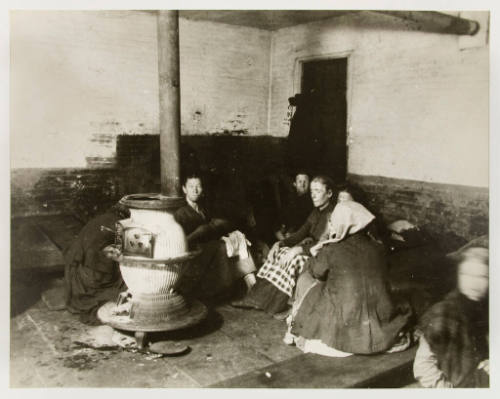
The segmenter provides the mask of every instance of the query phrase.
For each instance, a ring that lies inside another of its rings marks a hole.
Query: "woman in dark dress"
[[[287,321],[290,329],[285,337],[285,342],[290,344],[294,343],[305,352],[310,352],[339,357],[355,353],[360,354],[368,354],[382,352],[389,350],[396,351],[394,345],[400,341],[411,314],[410,309],[402,310],[397,307],[390,296],[387,283],[387,267],[384,247],[367,234],[367,228],[376,218],[359,203],[348,200],[337,204],[329,222],[330,239],[320,243],[311,250],[317,255],[307,261],[304,272],[299,278],[292,314]]]
[[[117,204],[105,213],[92,219],[85,225],[76,238],[64,253],[65,264],[65,293],[66,307],[70,312],[79,314],[82,321],[88,324],[99,324],[96,314],[99,306],[109,301],[117,300],[119,293],[127,289],[122,279],[118,263],[112,259],[112,254],[107,251],[108,247],[115,243],[115,224],[120,220],[129,217],[129,210]]]
[[[276,242],[271,249],[265,262],[257,274],[257,282],[242,300],[231,302],[236,307],[261,309],[271,314],[281,313],[287,309],[289,301],[293,294],[296,281],[306,261],[311,255],[310,248],[327,234],[327,223],[329,216],[333,209],[332,199],[333,195],[333,184],[329,178],[324,176],[317,176],[311,182],[310,188],[312,201],[315,208],[300,229],[288,237],[281,241]]]

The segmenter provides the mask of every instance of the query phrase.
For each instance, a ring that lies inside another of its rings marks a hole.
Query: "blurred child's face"
[[[309,189],[309,178],[307,175],[303,174],[298,174],[295,179],[294,185],[296,189],[298,195],[302,195],[307,193]]]
[[[349,192],[345,191],[341,191],[338,193],[337,202],[338,203],[348,201],[352,201],[354,200],[352,196]]]
[[[192,202],[196,202],[200,199],[203,192],[202,181],[198,178],[189,178],[183,187],[183,191],[186,196],[187,199]]]
[[[475,259],[464,259],[459,265],[458,270],[458,288],[461,293],[473,301],[479,301],[485,297],[488,291],[489,285],[489,266]]]

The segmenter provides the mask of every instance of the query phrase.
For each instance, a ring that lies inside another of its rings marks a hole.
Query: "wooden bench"
[[[333,358],[312,354],[302,354],[293,358],[220,382],[210,386],[214,388],[383,388],[402,387],[414,382],[412,369],[416,348],[415,346],[407,350],[399,353],[361,356],[363,355],[356,355],[345,358]]]
[[[78,234],[84,224],[72,215],[45,215],[41,216],[18,217],[11,219],[11,270],[16,271],[29,269],[30,270],[53,272],[64,270],[64,261],[62,253],[71,243]]]

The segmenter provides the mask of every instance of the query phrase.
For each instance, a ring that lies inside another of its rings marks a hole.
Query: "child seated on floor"
[[[462,254],[458,264],[457,289],[448,294],[442,301],[432,306],[424,315],[420,323],[420,333],[419,344],[414,363],[414,373],[415,377],[423,387],[445,388],[462,387],[489,387],[488,300],[489,274],[489,260],[488,249],[475,247],[466,249]]]

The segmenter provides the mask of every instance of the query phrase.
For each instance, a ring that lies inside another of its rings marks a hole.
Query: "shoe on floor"
[[[281,321],[286,320],[289,315],[290,315],[291,309],[291,308],[288,309],[282,312],[274,314],[273,317],[274,318]]]
[[[247,299],[243,298],[243,299],[230,302],[230,305],[233,307],[247,309],[259,309],[259,308],[249,301]]]

